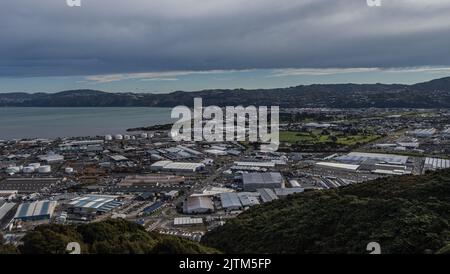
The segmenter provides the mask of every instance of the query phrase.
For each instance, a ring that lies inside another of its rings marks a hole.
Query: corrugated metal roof
[[[278,197],[272,190],[268,189],[258,189],[257,191],[261,194],[261,198],[264,203],[272,201],[278,199]]]
[[[221,193],[220,196],[221,201],[223,209],[224,208],[234,208],[238,207],[238,208],[242,207],[242,205],[238,196],[236,193]]]
[[[38,201],[36,202],[28,203],[24,203],[19,206],[16,213],[15,218],[28,218],[48,215],[52,216],[55,206],[56,208],[57,202],[55,201]]]

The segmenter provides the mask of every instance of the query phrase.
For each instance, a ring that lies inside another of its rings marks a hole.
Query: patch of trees
[[[174,254],[203,254],[218,253],[217,250],[203,246],[198,243],[172,236],[161,235],[156,233],[149,233],[141,225],[123,220],[108,220],[106,221],[76,226],[72,225],[61,225],[55,224],[38,226],[23,238],[23,244],[18,247],[18,250],[0,249],[4,253],[13,253],[18,251],[24,254],[65,254],[69,252],[65,250],[69,242],[76,242],[80,244],[82,254],[163,254],[167,253]]]

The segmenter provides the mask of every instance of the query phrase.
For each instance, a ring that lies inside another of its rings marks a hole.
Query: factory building
[[[261,188],[279,188],[283,187],[283,183],[284,181],[282,175],[279,173],[270,172],[272,173],[247,173],[242,175],[243,185],[244,191],[251,192]]]
[[[46,163],[50,164],[57,163],[64,161],[64,156],[51,152],[46,155],[42,155],[37,157],[41,160],[40,161],[48,162]]]
[[[186,214],[202,214],[214,212],[214,205],[211,199],[212,198],[201,196],[191,196],[186,199],[186,200],[183,205],[183,212]]]
[[[280,198],[284,198],[288,196],[289,195],[291,195],[299,193],[303,193],[304,191],[304,189],[302,188],[276,188],[278,189],[274,189],[275,194]]]
[[[176,189],[181,187],[185,181],[185,177],[181,176],[177,176],[169,175],[166,176],[162,175],[132,175],[128,176],[114,187],[112,188],[114,191],[127,192],[139,192],[156,191],[165,189],[172,188]]]
[[[203,223],[203,219],[201,218],[182,217],[181,217],[177,218],[174,218],[174,226],[187,226],[198,225],[202,225]]]
[[[113,161],[118,162],[129,161],[129,159],[121,155],[111,155],[110,157]]]
[[[13,199],[17,196],[18,192],[19,191],[13,190],[1,190],[0,193],[0,201],[2,200],[9,201]]]
[[[241,210],[243,207],[237,194],[238,193],[221,193],[220,195],[221,205],[222,203],[222,208],[227,211],[232,211]]]
[[[97,214],[102,214],[110,211],[122,205],[122,203],[117,200],[118,196],[106,195],[85,195],[71,200],[68,205],[69,205],[69,212],[71,213],[83,215],[83,216],[87,215],[93,216]]]
[[[217,149],[207,149],[209,150],[205,150],[204,152],[211,155],[216,157],[219,156],[225,156],[229,154],[226,151]]]
[[[103,147],[104,141],[102,140],[86,140],[84,141],[74,141],[66,143],[59,145],[59,150],[62,151],[86,151],[90,152],[99,151],[103,151]]]
[[[253,206],[261,204],[260,203],[260,199],[259,201],[260,195],[258,192],[242,192],[237,194],[241,203],[244,208]]]
[[[3,226],[7,224],[14,216],[14,209],[16,205],[15,203],[9,203],[5,201],[6,200],[0,198],[0,231],[3,227]]]
[[[432,171],[440,169],[445,169],[450,168],[450,160],[446,159],[435,158],[431,158],[427,157],[425,160],[424,167],[424,172],[428,170],[432,170]]]
[[[408,132],[407,134],[411,136],[422,138],[427,138],[432,137],[437,133],[437,129],[433,128],[429,128],[431,129],[419,129]]]
[[[32,193],[39,192],[52,187],[58,184],[62,180],[57,178],[8,178],[0,182],[0,190],[16,190],[19,194],[26,193]]]
[[[38,201],[30,203],[24,203],[20,205],[17,210],[14,218],[20,220],[25,221],[29,221],[48,220],[52,217],[57,203],[56,201]]]
[[[326,162],[318,162],[317,161],[316,166],[325,168],[338,169],[350,171],[357,171],[360,166],[358,165],[346,164],[342,163]]]
[[[257,190],[260,195],[261,195],[261,199],[263,202],[264,203],[270,202],[278,199],[278,196],[270,189],[265,188],[263,189],[259,189]]]
[[[205,165],[202,163],[185,163],[181,162],[163,161],[159,161],[151,165],[151,170],[154,171],[178,172],[182,173],[184,172],[189,173],[193,173],[201,171],[205,169]]]
[[[335,158],[337,161],[350,164],[359,165],[368,160],[374,161],[374,162],[390,164],[397,165],[405,165],[408,161],[409,157],[400,155],[381,154],[375,153],[370,153],[350,152],[352,153]]]
[[[235,166],[240,167],[249,167],[266,168],[273,168],[275,167],[275,163],[270,161],[271,162],[250,162],[236,161],[234,162]]]

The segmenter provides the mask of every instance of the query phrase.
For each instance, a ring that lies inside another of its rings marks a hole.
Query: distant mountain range
[[[133,93],[111,93],[95,90],[73,90],[56,93],[0,93],[0,106],[21,107],[173,107],[179,105],[192,106],[194,97],[202,97],[204,105],[216,105],[220,106],[233,105],[277,105],[281,107],[303,107],[362,108],[372,107],[385,108],[450,108],[450,77],[448,77],[412,85],[390,84],[326,84],[304,85],[286,88],[245,90],[241,89],[226,90],[221,89],[192,92],[179,91],[167,94]]]

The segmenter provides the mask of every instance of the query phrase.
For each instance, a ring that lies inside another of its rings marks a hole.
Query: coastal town
[[[26,139],[0,140],[0,230],[8,244],[18,245],[25,234],[40,224],[79,224],[97,222],[110,218],[128,220],[143,226],[146,230],[199,241],[206,232],[222,225],[242,212],[265,203],[301,193],[361,184],[380,177],[424,174],[431,171],[450,167],[450,111],[435,109],[283,109],[280,113],[280,149],[275,152],[261,152],[260,143],[240,142],[176,142],[171,139],[170,127],[158,126],[130,130],[126,132],[113,132],[109,135],[50,139]]]

